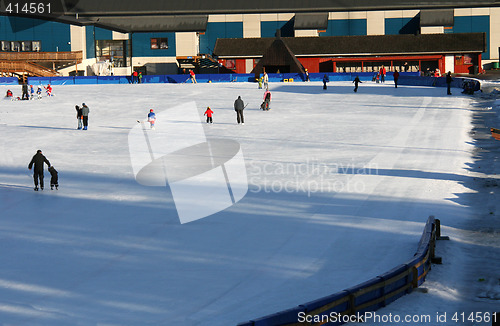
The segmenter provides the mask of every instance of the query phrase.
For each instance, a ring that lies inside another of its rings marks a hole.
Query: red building
[[[284,42],[308,72],[367,72],[378,71],[383,64],[389,72],[397,69],[401,71],[417,71],[426,72],[438,69],[442,72],[451,71],[455,73],[477,73],[481,64],[481,55],[486,49],[486,33],[464,33],[456,34],[388,35],[364,36],[301,37],[281,38]],[[214,53],[222,64],[236,73],[250,73],[276,38],[241,38],[239,39],[218,39],[215,46]],[[288,72],[286,67],[281,67],[280,72],[284,73]],[[266,68],[266,72],[277,72],[272,70]]]

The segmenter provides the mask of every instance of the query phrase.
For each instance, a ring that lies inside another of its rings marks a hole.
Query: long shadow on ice
[[[111,177],[102,181],[99,176],[79,175],[73,172],[68,179],[89,179],[89,186],[100,181],[104,183],[69,197],[62,189],[59,193],[36,193],[15,187],[0,187],[2,214],[0,236],[3,250],[1,254],[4,267],[0,272],[0,288],[12,309],[0,310],[0,319],[7,323],[51,325],[114,323],[124,325],[200,325],[230,325],[324,296],[368,279],[393,267],[395,261],[406,261],[414,253],[425,219],[423,211],[446,210],[446,205],[376,196],[369,199],[359,194],[342,195],[319,193],[309,196],[303,193],[257,191],[253,186],[244,199],[229,209],[198,221],[183,225],[178,224],[174,202],[150,204],[148,198],[161,198],[169,190],[136,188],[128,178]],[[119,192],[122,187],[133,187],[133,192],[139,197],[144,190],[148,196],[138,202],[129,197],[89,196],[107,185],[109,193]],[[386,209],[365,209],[374,206]]]

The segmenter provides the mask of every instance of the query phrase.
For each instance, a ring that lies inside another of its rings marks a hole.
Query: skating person
[[[395,88],[399,87],[398,86],[399,73],[397,69],[396,69],[393,75],[394,78]]]
[[[323,78],[323,89],[326,90],[327,88],[327,82],[329,82],[329,78],[326,73]]]
[[[142,82],[142,76],[143,78],[142,73],[143,72],[139,72],[138,75],[138,83],[141,84]]]
[[[263,110],[270,110],[271,94],[272,93],[268,90],[266,90],[266,92],[264,94],[264,105],[265,103]]]
[[[48,97],[52,96],[52,88],[50,84],[48,84],[46,88],[44,89],[46,89],[46,93]]]
[[[35,188],[33,189],[38,192],[38,186],[40,183],[40,187],[42,191],[44,188],[44,163],[45,163],[50,167],[50,163],[43,154],[41,150],[37,150],[37,152],[33,157],[28,166],[29,170],[31,170],[34,164],[34,173],[33,175]]]
[[[88,105],[87,107],[85,103],[82,103],[82,112],[83,126],[83,130],[87,130],[88,128],[88,116],[90,111]]]
[[[385,83],[386,69],[382,64],[382,68],[381,66],[379,73],[380,71],[380,79],[381,83]]]
[[[40,99],[42,98],[42,90],[41,86],[38,86],[37,90],[36,94],[37,92],[37,98]]]
[[[244,118],[243,111],[245,107],[244,104],[243,99],[242,101],[241,96],[238,96],[234,103],[234,108],[237,114],[237,123],[240,124],[244,124]]]
[[[269,80],[269,78],[266,72],[264,72],[263,77],[263,85],[266,90],[268,89],[269,85],[268,86]]]
[[[190,77],[192,83],[197,83],[194,71],[190,69],[189,71]]]
[[[83,115],[82,108],[81,108],[77,105],[76,104],[75,109],[77,113],[77,117],[78,125],[77,129],[79,130],[82,129],[82,123]]]
[[[262,89],[263,80],[262,76],[259,76],[258,83],[258,89]]]
[[[305,81],[307,82],[311,81],[310,80],[309,74],[307,69],[305,69]]]
[[[447,91],[447,95],[452,95],[451,90],[451,84],[453,80],[451,76],[451,71],[449,71],[446,76]]]
[[[34,99],[35,93],[35,91],[33,85],[30,85],[30,100]]]
[[[207,118],[206,122],[209,123],[213,123],[212,117],[214,113],[209,106],[208,108],[207,106],[207,109],[204,114],[205,116],[206,114]]]
[[[48,170],[51,175],[51,178],[50,185],[52,191],[54,188],[55,187],[57,191],[58,189],[58,173],[53,166],[50,166],[48,169]]]
[[[150,109],[150,111],[148,115],[148,121],[150,124],[150,128],[153,130],[155,130],[155,126],[156,116],[153,109]]]
[[[358,88],[358,84],[361,83],[362,83],[359,78],[360,77],[356,76],[353,82],[355,85],[354,92],[357,92]]]
[[[22,85],[22,98],[20,99],[25,100],[29,100],[28,85],[25,81]]]
[[[138,83],[138,72],[136,71],[135,70],[132,74],[132,84]]]
[[[13,98],[13,94],[11,90],[9,90],[11,89],[7,90],[6,95],[7,98]]]

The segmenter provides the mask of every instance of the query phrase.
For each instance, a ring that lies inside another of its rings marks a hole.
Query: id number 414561
[[[494,312],[493,313],[487,312],[476,312],[468,313],[460,312],[455,312],[451,318],[453,322],[460,323],[470,322],[475,323],[483,323],[481,322],[489,323],[491,322],[494,326],[498,322],[500,322],[500,313]]]
[[[5,12],[11,14],[51,14],[51,3],[35,2],[24,2],[20,3],[6,2]]]

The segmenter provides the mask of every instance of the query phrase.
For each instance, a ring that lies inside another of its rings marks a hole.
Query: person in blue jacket
[[[329,79],[327,74],[325,74],[323,78],[323,89],[326,90],[327,88],[327,82],[329,82]]]

